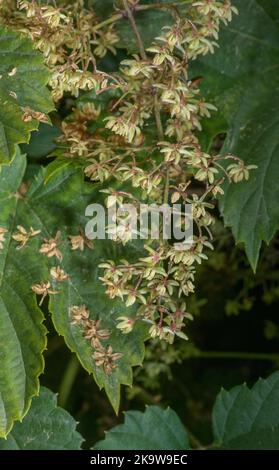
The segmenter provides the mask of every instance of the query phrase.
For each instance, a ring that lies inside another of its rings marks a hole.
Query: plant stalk
[[[132,29],[137,42],[137,43],[141,57],[143,60],[147,60],[147,56],[146,55],[144,46],[139,32],[132,12],[127,1],[128,0],[123,0],[123,3],[128,19]]]
[[[191,358],[200,358],[223,359],[256,360],[275,361],[279,361],[279,354],[275,353],[263,353],[251,352],[217,351],[200,351],[196,353],[198,354],[192,356]]]
[[[59,390],[58,401],[58,405],[62,407],[63,408],[65,408],[73,386],[80,368],[80,364],[76,356],[77,355],[73,355],[68,363],[61,382]]]

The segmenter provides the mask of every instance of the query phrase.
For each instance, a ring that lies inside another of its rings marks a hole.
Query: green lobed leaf
[[[37,131],[32,133],[29,144],[21,144],[21,151],[27,154],[29,159],[36,160],[40,159],[49,155],[56,149],[57,145],[55,141],[61,134],[61,132],[57,126],[53,125],[53,126],[43,123],[41,123]]]
[[[159,407],[155,406],[148,406],[144,413],[137,411],[128,411],[125,415],[125,420],[124,424],[119,425],[111,429],[106,435],[105,439],[97,443],[94,448],[98,450],[184,450],[190,448],[187,433],[177,414],[170,408],[163,410]]]
[[[213,424],[214,442],[211,447],[230,450],[279,450],[279,413],[278,409],[279,393],[279,372],[275,372],[265,380],[259,379],[251,389],[244,385],[237,386],[228,391],[222,389],[216,399],[213,411]],[[99,450],[184,450],[191,449],[186,430],[175,412],[169,408],[164,410],[156,406],[146,407],[145,413],[137,411],[130,411],[126,413],[124,423],[113,428],[106,434],[105,439],[95,444],[94,449]]]
[[[50,278],[50,267],[60,265],[69,276],[68,280],[56,283],[52,279],[52,290],[59,293],[51,295],[50,306],[54,324],[59,334],[63,335],[69,348],[76,353],[83,367],[93,375],[100,388],[104,388],[115,410],[119,408],[121,384],[132,385],[132,366],[141,364],[144,356],[144,343],[147,327],[142,324],[137,325],[134,331],[124,336],[116,327],[116,317],[134,311],[126,308],[122,301],[110,300],[105,293],[105,289],[99,279],[102,273],[98,266],[104,259],[121,257],[121,250],[110,240],[96,240],[93,251],[86,247],[84,251],[73,251],[68,236],[78,235],[90,219],[84,216],[87,205],[99,200],[98,185],[93,190],[91,184],[84,183],[82,169],[73,167],[62,167],[56,171],[48,183],[45,182],[46,169],[40,171],[38,175],[32,178],[33,182],[25,194],[17,199],[17,215],[14,227],[19,224],[29,230],[31,226],[36,230],[41,230],[40,234],[30,239],[25,248],[17,250],[18,242],[11,241],[11,256],[16,256],[17,264],[9,269],[16,283],[19,277],[26,277],[26,296],[34,302],[31,286],[36,283],[47,282]],[[112,345],[113,351],[123,355],[117,362],[117,366],[110,374],[106,374],[102,368],[95,365],[92,355],[94,351],[88,340],[84,338],[82,327],[72,324],[70,309],[74,306],[86,305],[90,312],[91,318],[100,320],[102,329],[109,328],[112,334],[105,346]],[[43,239],[49,239],[56,236],[57,232],[61,233],[59,245],[63,258],[61,264],[57,258],[48,258],[39,252]],[[11,176],[15,167],[26,160],[22,155],[17,155],[9,169]],[[25,331],[25,336],[19,340],[23,343],[35,334],[32,330],[29,334]],[[30,308],[40,322],[42,317],[32,305]],[[24,269],[31,273],[27,278],[24,273]],[[131,253],[138,248],[131,246]],[[7,189],[7,200],[11,196]],[[37,339],[37,348],[41,343]],[[7,214],[12,211],[7,207]],[[14,352],[16,358],[19,352]],[[19,419],[19,414],[13,419]],[[24,297],[25,305],[28,300]],[[11,351],[8,343],[7,349]]]
[[[89,219],[84,215],[87,204],[99,201],[98,187],[92,191],[92,185],[84,183],[81,169],[63,168],[52,177],[48,184],[44,185],[44,176],[43,172],[33,187],[31,187],[27,195],[29,199],[28,205],[47,237],[54,236],[57,230],[61,230],[61,249],[63,256],[62,267],[70,276],[69,280],[54,285],[54,290],[59,290],[59,294],[51,297],[50,307],[53,317],[54,325],[59,334],[63,335],[67,344],[72,351],[76,353],[84,368],[93,375],[100,388],[104,388],[115,410],[119,408],[121,384],[132,385],[132,366],[141,364],[144,356],[144,341],[146,337],[146,327],[139,325],[128,335],[123,335],[116,327],[116,318],[121,315],[126,308],[121,300],[109,299],[99,278],[102,273],[97,264],[106,259],[116,257],[120,254],[113,242],[106,240],[95,240],[93,251],[86,248],[84,252],[71,250],[70,243],[66,236],[79,234],[79,230],[84,228]],[[123,357],[117,363],[118,367],[109,375],[105,374],[102,368],[96,367],[92,358],[93,350],[88,340],[83,337],[83,332],[81,328],[71,324],[70,310],[73,305],[86,305],[90,311],[92,319],[100,319],[102,328],[109,328],[112,333],[109,342],[115,352],[123,353]],[[54,260],[55,265],[60,263]]]
[[[202,88],[209,100],[213,101],[218,108],[218,117],[211,121],[210,131],[211,137],[221,131],[227,131],[227,136],[223,151],[237,155],[248,164],[256,164],[258,169],[252,171],[249,181],[234,185],[225,186],[225,196],[220,198],[220,207],[226,225],[230,226],[237,242],[244,243],[247,256],[253,269],[256,269],[262,241],[269,242],[279,227],[279,208],[277,201],[279,194],[278,184],[279,172],[279,147],[278,143],[279,121],[278,116],[279,94],[279,80],[277,71],[279,48],[279,3],[275,0],[234,0],[233,4],[239,9],[239,16],[235,16],[232,23],[223,28],[220,37],[220,46],[214,55],[203,58],[192,67],[192,75],[202,75]],[[226,126],[220,127],[220,118],[227,122]]]
[[[37,112],[48,113],[53,109],[52,100],[46,86],[49,78],[49,73],[43,63],[43,56],[39,52],[34,50],[31,40],[25,38],[20,34],[0,25],[0,163],[7,163],[14,157],[16,150],[16,144],[27,142],[29,141],[31,131],[37,129],[38,125],[38,121],[34,120],[27,122],[23,122],[23,114],[22,107],[28,107]]]
[[[22,180],[25,169],[25,158],[18,154],[11,167],[2,166],[0,174],[0,228],[8,230],[4,235],[0,245],[0,359],[1,363],[0,372],[0,437],[5,436],[11,428],[14,421],[22,419],[29,408],[32,396],[38,393],[39,387],[38,377],[42,372],[44,364],[42,355],[46,342],[46,330],[42,324],[43,318],[42,312],[37,306],[35,297],[30,290],[32,283],[34,268],[31,264],[32,256],[24,263],[21,262],[20,252],[14,249],[14,245],[11,239],[11,232],[15,229],[20,202],[18,190]]]
[[[216,446],[228,449],[255,450],[279,449],[279,412],[278,408],[279,396],[279,371],[270,376],[265,380],[259,379],[254,386],[250,389],[245,385],[237,386],[229,391],[221,390],[215,402],[213,413],[213,427]]]
[[[82,437],[76,430],[76,422],[67,411],[57,406],[57,398],[55,394],[46,388],[41,387],[39,396],[34,398],[30,409],[27,415],[21,423],[16,423],[12,431],[6,440],[0,438],[0,450],[79,450],[83,441]]]

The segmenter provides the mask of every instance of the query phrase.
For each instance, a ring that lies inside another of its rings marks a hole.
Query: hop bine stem
[[[147,60],[147,56],[146,55],[144,46],[139,32],[132,12],[128,4],[128,0],[123,0],[123,4],[130,24],[136,39],[140,54],[143,60]]]

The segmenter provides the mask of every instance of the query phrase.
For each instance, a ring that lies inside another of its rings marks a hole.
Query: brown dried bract
[[[47,123],[49,122],[47,115],[41,112],[37,112],[33,110],[29,107],[22,107],[23,114],[22,119],[25,122],[29,122],[33,120],[34,119],[40,122]]]
[[[85,247],[90,248],[88,249],[93,249],[94,247],[92,242],[90,242],[82,231],[80,231],[79,235],[68,236],[72,246],[71,247],[72,250],[77,250],[84,251]]]
[[[107,349],[106,349],[102,347],[95,351],[92,356],[95,363],[97,367],[103,367],[104,371],[107,375],[111,374],[111,373],[117,366],[116,362],[121,358],[123,357],[123,353],[114,353],[111,345],[109,345]]]
[[[62,282],[68,279],[69,279],[69,275],[59,266],[51,268],[50,272],[51,276],[54,280],[58,282]]]
[[[71,324],[73,325],[78,324],[82,324],[89,319],[89,311],[84,304],[80,306],[72,306],[70,309],[70,313],[72,320]]]
[[[110,336],[111,332],[107,329],[100,329],[99,330],[101,321],[99,320],[88,320],[85,325],[84,336],[86,339],[90,340],[91,344],[93,348],[97,349],[101,347],[101,345],[100,341],[105,340],[107,340]]]
[[[15,232],[12,236],[12,237],[14,240],[19,242],[19,244],[16,249],[20,249],[24,247],[27,243],[31,237],[34,237],[40,233],[41,233],[41,230],[34,230],[31,226],[29,230],[26,230],[23,226],[19,225],[17,227],[17,232]]]
[[[58,231],[55,237],[56,238],[45,239],[39,251],[41,253],[50,258],[54,256],[61,262],[63,258],[61,251],[58,248],[59,240],[61,233]]]
[[[31,287],[32,291],[36,293],[37,295],[41,295],[42,297],[40,301],[39,306],[41,306],[46,296],[50,294],[55,295],[53,294],[58,294],[58,292],[51,289],[51,285],[49,281],[45,282],[43,282],[41,283],[35,284]]]

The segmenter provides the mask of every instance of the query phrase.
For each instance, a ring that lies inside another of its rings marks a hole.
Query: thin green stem
[[[80,368],[80,364],[76,356],[77,355],[73,355],[68,363],[66,368],[60,385],[58,399],[58,405],[64,408],[66,405],[73,386]]]
[[[268,353],[246,352],[223,351],[222,351],[200,351],[196,354],[191,357],[201,358],[224,359],[229,359],[258,360],[275,361],[279,361],[279,354],[275,353]]]
[[[99,23],[91,29],[93,29],[93,31],[96,31],[106,26],[108,26],[113,23],[114,23],[123,18],[123,15],[119,13],[119,14],[112,15],[111,17]]]
[[[136,39],[140,54],[142,59],[145,60],[147,59],[144,46],[139,32],[132,12],[130,8],[127,0],[123,0],[123,3],[128,19]]]
[[[190,3],[192,0],[186,0],[182,2],[177,2],[165,4],[159,4],[159,3],[144,5],[137,5],[135,9],[135,12],[156,9],[166,10],[171,9],[175,7],[180,6],[184,4]],[[118,13],[113,15],[109,18],[99,23],[95,26],[93,27],[93,31],[97,31],[102,28],[123,19],[123,17],[122,13]]]
[[[158,137],[160,141],[163,141],[164,139],[164,133],[161,119],[160,110],[160,105],[159,105],[157,93],[156,93],[154,97],[154,112],[157,130]]]

